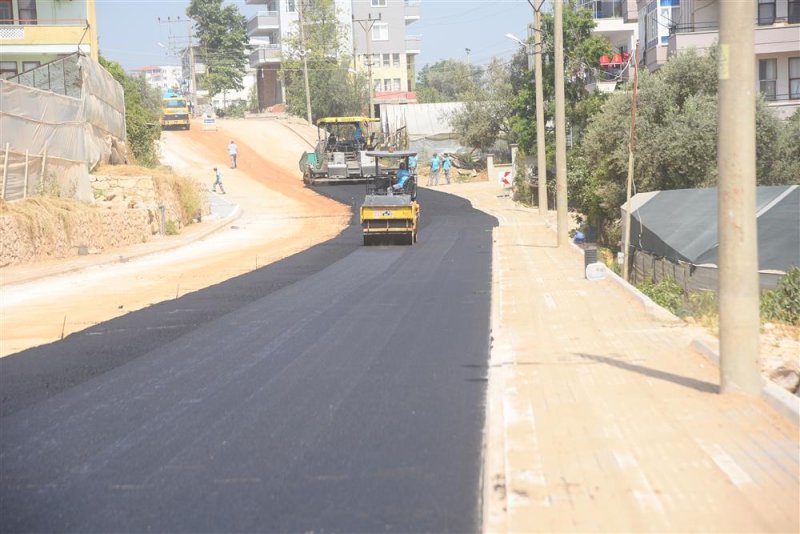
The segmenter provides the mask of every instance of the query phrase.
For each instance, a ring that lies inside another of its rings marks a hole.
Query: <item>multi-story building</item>
[[[383,103],[394,103],[415,102],[416,64],[416,56],[421,52],[421,36],[406,33],[407,27],[420,19],[420,0],[370,0],[366,2],[353,2],[353,13],[354,23],[354,47],[357,68],[371,77],[373,103],[376,108]]]
[[[76,0],[64,1],[42,0],[0,0],[0,77],[9,78],[49,62],[79,51],[97,60],[98,56],[98,39],[96,27],[95,0]]]
[[[756,70],[758,77],[757,88],[781,116],[788,116],[800,107],[800,0],[757,0],[753,16]],[[669,58],[691,47],[702,53],[719,43],[719,3],[726,0],[638,0],[640,31],[646,44],[645,65],[651,70],[655,70]]]
[[[279,76],[282,55],[288,51],[285,45],[285,38],[297,31],[298,12],[296,0],[245,0],[248,5],[259,5],[265,7],[247,19],[247,32],[253,47],[249,55],[249,66],[254,68],[259,105],[262,109],[284,102],[285,98],[283,85]],[[346,29],[345,39],[349,42],[352,38],[352,10],[350,0],[335,0],[335,7],[340,24]]]
[[[371,72],[375,103],[412,100],[416,73],[415,57],[420,51],[420,37],[406,34],[406,26],[419,19],[420,7],[419,0],[369,0],[365,3],[352,0],[335,0],[337,16],[341,25],[345,30],[346,50],[341,50],[343,54],[355,53],[357,60],[354,67],[365,74]],[[297,31],[298,14],[296,0],[246,0],[247,4],[265,6],[247,20],[247,30],[253,49],[249,56],[249,65],[256,69],[256,84],[260,109],[263,109],[285,101],[284,89],[279,76],[282,55],[287,52],[285,45],[286,37]],[[360,20],[371,19],[380,19],[362,24]]]
[[[181,66],[173,65],[164,65],[160,66],[149,66],[139,67],[132,69],[131,74],[135,76],[142,76],[148,85],[162,91],[169,89],[182,89],[185,84]]]
[[[581,0],[578,6],[591,10],[596,26],[593,32],[604,36],[609,40],[617,53],[622,55],[626,53],[633,54],[639,33],[637,24],[638,14],[636,0]]]

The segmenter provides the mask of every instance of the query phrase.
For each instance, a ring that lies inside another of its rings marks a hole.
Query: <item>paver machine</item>
[[[377,134],[376,125],[379,119],[362,116],[349,116],[347,117],[330,117],[322,118],[317,121],[318,133],[318,141],[314,152],[305,152],[301,158],[299,164],[305,185],[313,185],[321,183],[350,183],[362,181],[370,177],[372,167],[370,159],[365,156],[365,152],[373,148]]]
[[[417,241],[420,208],[417,202],[417,186],[416,165],[409,165],[411,159],[416,157],[416,152],[408,151],[367,151],[366,156],[374,159],[374,170],[372,179],[367,182],[367,189],[364,201],[360,209],[360,217],[364,245],[383,244],[402,244],[411,245]]]

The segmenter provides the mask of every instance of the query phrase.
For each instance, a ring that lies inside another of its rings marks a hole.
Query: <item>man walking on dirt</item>
[[[238,150],[237,146],[232,139],[228,146],[228,150],[231,162],[231,168],[237,168],[237,160]]]
[[[221,173],[216,166],[213,168],[215,175],[215,181],[212,187],[212,191],[216,193],[216,189],[217,185],[219,185],[221,193],[225,195],[225,193],[222,181],[222,177]]]

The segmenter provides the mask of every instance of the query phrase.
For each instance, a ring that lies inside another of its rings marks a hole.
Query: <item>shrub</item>
[[[763,320],[770,320],[777,321],[793,325],[800,325],[800,267],[795,266],[790,269],[785,276],[782,277],[774,290],[763,293],[761,299],[761,315]]]
[[[179,234],[178,226],[175,220],[168,220],[165,225],[165,229],[166,235],[174,236]]]
[[[684,303],[684,295],[682,287],[671,277],[665,277],[657,283],[645,282],[637,287],[641,291],[657,304],[675,314],[681,314]]]

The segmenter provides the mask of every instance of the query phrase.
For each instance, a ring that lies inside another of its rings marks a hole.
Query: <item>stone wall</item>
[[[146,242],[162,232],[160,206],[164,206],[164,228],[169,220],[177,230],[184,226],[180,199],[175,191],[168,186],[162,187],[160,193],[152,176],[115,176],[91,175],[91,183],[95,200],[93,204],[55,199],[28,199],[29,207],[25,209],[5,210],[0,215],[0,267],[102,252],[115,248]],[[202,215],[210,213],[210,207],[206,200],[202,207]]]

